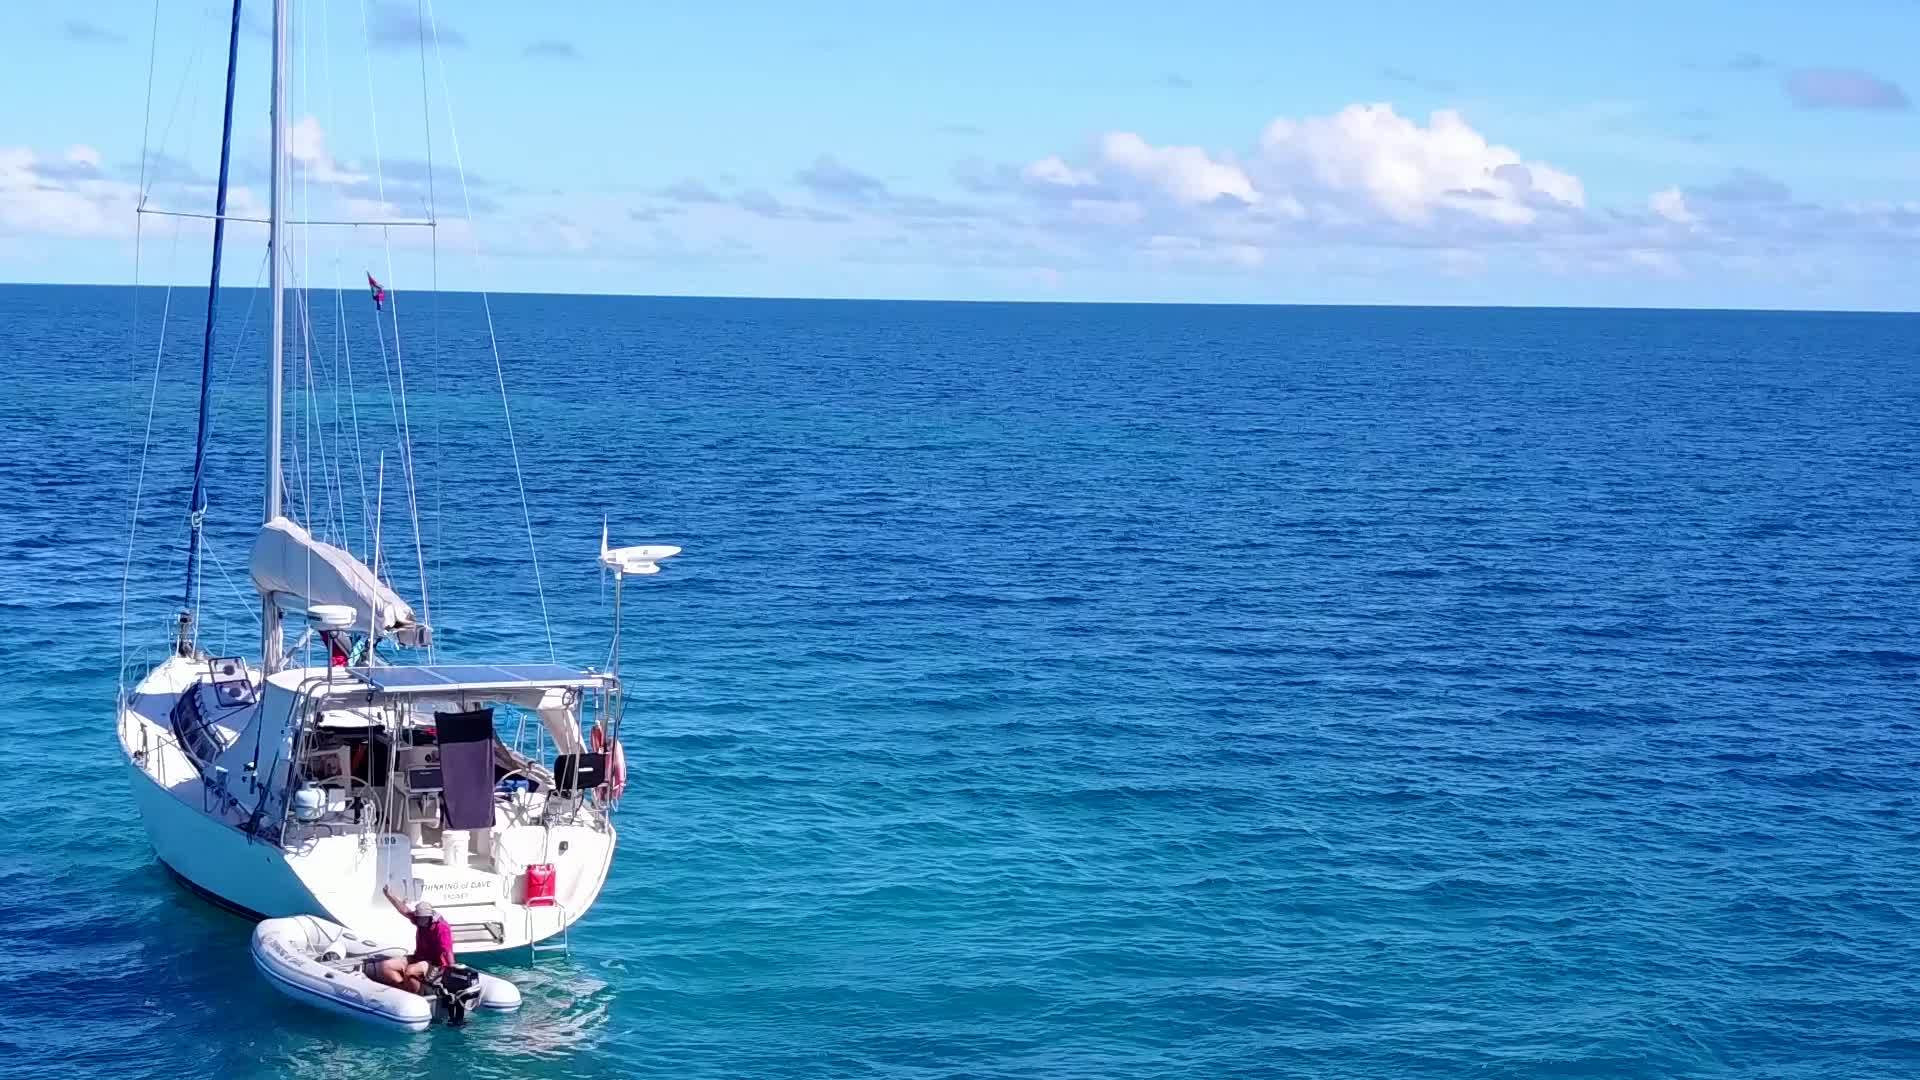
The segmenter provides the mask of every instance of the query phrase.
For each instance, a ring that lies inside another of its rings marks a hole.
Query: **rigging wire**
[[[316,362],[322,364],[324,377],[319,384],[326,388],[325,400],[331,407],[331,415],[321,412],[321,399],[316,390],[314,406],[321,419],[321,430],[332,438],[332,449],[325,457],[325,477],[329,483],[328,497],[337,528],[338,546],[350,550],[351,543],[348,531],[348,518],[344,487],[344,465],[339,459],[342,438],[338,378],[338,339],[330,341],[330,352],[322,353]],[[319,326],[316,322],[313,328],[317,348]]]
[[[213,226],[211,264],[202,340],[192,490],[189,500],[189,534],[186,563],[187,593],[176,649],[186,650],[192,647],[193,622],[200,610],[199,557],[203,545],[206,493],[207,436],[211,397],[224,248],[234,102],[242,13],[241,0],[233,0],[230,18],[215,212],[217,216]]]
[[[236,366],[249,329],[252,325],[251,320],[262,290],[261,283],[266,276],[269,253],[263,250],[260,259],[253,285],[249,290],[249,303],[241,323],[241,329],[229,354],[226,365],[215,383],[223,389],[216,392],[215,405],[209,419],[209,441],[215,429],[224,403],[229,403],[236,391],[230,378]]]
[[[154,0],[143,115],[142,144],[138,189],[141,193],[143,202],[146,189],[146,177],[148,165],[149,140],[152,112],[153,83],[157,63],[158,29],[160,21],[161,0]]]
[[[227,584],[240,606],[252,619],[257,627],[260,617],[258,600],[245,597],[224,566],[224,564],[210,545],[206,551],[209,558]]]
[[[160,145],[165,146],[169,141],[174,122],[204,47],[204,42],[196,37],[175,91],[167,122],[160,137]],[[150,125],[156,47],[150,51],[146,112],[149,119],[143,126],[142,169],[144,177],[147,162],[151,159]],[[134,356],[129,357],[129,408],[133,407],[138,395],[137,370],[134,366]],[[179,234],[174,232],[175,243],[169,258],[169,281],[173,276],[173,269],[177,264],[177,245]],[[136,214],[140,213],[148,193],[143,180],[143,186],[136,201]],[[128,484],[132,483],[135,465],[130,451],[127,466]],[[139,244],[140,223],[136,220],[136,269],[140,258]],[[134,304],[136,337],[139,292],[136,288]],[[160,0],[156,0],[155,20],[157,37],[158,7]],[[197,109],[199,95],[196,89],[194,100]]]
[[[416,0],[417,49],[419,65],[427,186],[427,219],[437,221],[438,217],[431,100],[426,44],[429,13],[421,0]],[[432,415],[432,438],[431,467],[433,486],[433,512],[436,556],[435,577],[440,580],[444,566],[445,546],[443,541],[444,513],[443,495],[444,481],[441,411],[437,410]],[[441,319],[438,250],[438,230],[429,232],[431,304],[432,308],[430,318],[432,353],[436,363],[428,369],[431,393],[439,399],[441,369],[445,362],[440,340]]]
[[[369,517],[370,513],[364,474],[364,460],[357,407],[357,393],[353,379],[351,363],[351,345],[347,330],[344,295],[339,284],[339,262],[336,254],[335,265],[335,278],[336,340],[341,358],[340,370],[344,371],[353,445],[355,476],[360,499],[359,514],[363,552],[370,553]]]
[[[172,129],[180,114],[180,106],[207,42],[196,36],[178,85],[158,143],[163,147],[169,143]],[[158,183],[159,172],[148,172],[143,168],[143,178]],[[150,156],[144,149],[147,142],[143,133],[143,166],[151,161]],[[143,186],[140,192],[139,202],[144,202],[151,188]],[[196,112],[200,93],[196,90],[194,97],[195,108],[189,111]],[[214,10],[210,7],[202,15]],[[149,96],[148,107],[150,112],[151,100]]]
[[[311,378],[310,319],[305,317],[305,281],[309,275],[311,252],[309,231],[299,238],[298,249],[300,261],[297,270],[291,263],[287,269],[293,273],[294,329],[299,374],[304,376],[302,392],[295,395],[295,409],[299,422],[296,429],[300,450],[300,493],[302,517],[312,530],[312,535],[324,539],[329,525],[324,519],[317,520],[312,504],[311,475],[313,469],[311,427]],[[296,127],[307,103],[311,64],[306,24],[313,6],[307,3],[299,7],[300,21],[289,29],[292,38],[298,82],[289,88],[290,104],[289,122]],[[299,179],[301,218],[311,217],[311,164],[300,160],[289,145],[286,150],[290,165]],[[306,556],[309,581],[311,577],[311,551]],[[298,227],[283,222],[283,227],[291,231]]]
[[[410,434],[410,418],[407,405],[405,373],[398,324],[398,290],[391,287],[395,279],[393,265],[391,231],[383,226],[382,235],[389,286],[388,299],[394,340],[393,365],[397,378],[401,461],[413,533],[422,604],[422,621],[431,626],[431,601],[424,556]],[[386,202],[383,159],[378,132],[378,111],[373,79],[371,55],[373,42],[367,0],[361,0],[362,25],[368,46],[365,63],[367,73],[371,137],[373,142],[377,193],[382,204]],[[429,663],[435,649],[430,637],[428,645]]]
[[[517,447],[489,294],[482,289],[481,297],[505,422],[542,618],[551,659],[558,659],[545,597],[520,460]],[[423,0],[427,14],[426,26],[433,33],[434,51],[442,88],[442,103],[447,112],[448,136],[454,155],[470,235],[473,240],[476,262],[485,262],[476,231],[472,226],[473,215],[469,187],[452,107],[443,54],[431,0]]]
[[[335,354],[341,359],[334,367],[335,417],[338,425],[339,373],[344,369],[352,434],[355,475],[359,496],[359,520],[363,552],[371,556],[368,522],[370,511],[365,480],[364,458],[357,407],[357,395],[353,381],[351,363],[351,344],[340,277],[340,248],[336,246],[333,253],[335,323],[334,328]],[[331,43],[330,19],[324,17],[321,21],[322,51],[325,62],[326,113],[330,127],[339,116]],[[345,194],[337,174],[332,177],[336,198],[344,200]],[[343,477],[342,485],[343,523],[345,498]],[[380,570],[374,565],[376,579]]]
[[[120,611],[120,694],[124,700],[130,578],[137,535],[148,453],[150,446],[160,373],[164,354],[166,326],[169,318],[172,287],[169,283],[164,294],[159,336],[156,346],[144,428],[141,441],[129,520],[128,540],[124,562]],[[139,231],[136,227],[136,256],[135,291],[139,290]],[[175,247],[177,251],[178,236],[176,232]]]
[[[211,446],[219,417],[236,392],[231,377],[238,365],[240,356],[247,344],[248,332],[252,325],[252,317],[262,292],[261,283],[266,276],[268,253],[262,250],[249,296],[247,307],[224,365],[214,379],[217,388],[208,423],[208,439]],[[203,537],[203,551],[217,559],[215,538],[210,534]],[[252,619],[258,624],[259,616],[256,601],[248,601],[242,605]],[[210,499],[208,518],[212,519]]]
[[[432,227],[435,223],[429,220],[396,218],[377,219],[327,218],[309,218],[289,219],[286,224],[310,227],[322,226],[355,228],[369,226],[402,227]],[[223,217],[227,221],[263,225],[271,223],[269,218],[229,213],[222,215],[201,212],[167,209],[151,206],[140,206],[136,212],[143,215],[205,220],[213,220]]]
[[[142,196],[136,203],[133,288],[131,302],[131,320],[127,361],[127,404],[130,416],[137,398],[137,362],[139,354],[139,343],[143,221],[138,212],[139,205],[144,202],[150,140],[154,78],[157,65],[158,30],[162,0],[154,0],[144,102],[139,181],[137,187]],[[125,598],[123,585],[121,632],[121,689],[124,690],[125,662]],[[134,469],[131,429],[129,425],[125,473],[130,477]]]
[[[307,324],[307,406],[313,441],[317,446],[317,460],[325,506],[324,520],[339,546],[346,547],[345,509],[337,495],[338,488],[335,455],[338,448],[336,438],[333,450],[329,449],[329,426],[322,411],[319,389],[322,380],[316,380],[314,353],[315,339],[310,300],[306,308]]]
[[[128,473],[134,493],[129,510],[127,545],[123,565],[119,628],[119,670],[116,677],[118,700],[125,700],[129,624],[131,572],[139,532],[140,514],[166,342],[181,232],[175,228],[169,247],[167,277],[147,398],[147,405],[136,464],[129,439]],[[141,159],[140,201],[145,201],[147,168],[151,155],[152,90],[157,64],[157,48],[160,0],[155,0],[145,94]],[[138,317],[143,267],[144,230],[140,222],[136,204],[136,228],[132,342],[137,348],[139,324]],[[167,142],[183,96],[203,47],[198,42],[190,53],[160,142]],[[129,390],[131,398],[136,385],[133,381],[133,352],[129,357]]]
[[[334,406],[334,422],[330,425],[321,403],[320,384],[315,371],[319,329],[314,314],[312,265],[314,248],[311,225],[303,231],[301,285],[298,302],[306,382],[304,437],[308,439],[309,473],[317,467],[324,506],[323,532],[339,546],[348,547],[344,493],[338,481],[339,464],[334,456],[338,448],[338,393],[331,395]],[[314,40],[310,30],[312,5],[303,7],[299,41],[305,61],[301,67],[301,103],[310,118],[314,98],[311,88]],[[304,217],[311,219],[314,162],[307,162],[301,172]],[[329,365],[324,372],[329,379],[335,374]],[[333,449],[329,450],[329,431],[334,437]]]
[[[369,518],[356,391],[351,370],[351,348],[337,252],[334,259],[335,335],[331,357],[314,357],[323,335],[317,323],[310,296],[313,254],[310,242],[303,241],[298,280],[292,283],[295,294],[295,316],[307,390],[297,402],[300,449],[289,457],[303,508],[310,516],[319,505],[311,488],[316,480],[324,487],[318,499],[325,503],[325,526],[336,529],[344,541],[348,527],[348,502],[344,488],[345,474],[343,463],[328,461],[330,440],[333,453],[347,453],[342,422],[339,384],[344,373],[346,382],[347,410],[351,417],[357,485],[360,489],[360,522],[364,541]],[[389,292],[393,306],[389,316],[394,337],[394,357],[390,368],[386,360],[385,329],[375,322],[392,411],[395,415],[403,467],[407,477],[409,506],[425,621],[431,617],[418,470],[424,463],[416,461],[411,436],[404,354],[398,321],[398,298]],[[422,113],[427,135],[427,193],[429,221],[437,216],[437,178],[435,174],[431,71],[427,55],[427,37],[431,34],[434,57],[468,225],[472,223],[473,212],[469,179],[465,170],[453,114],[442,40],[430,0],[415,0],[420,13],[419,61],[422,86]],[[171,295],[170,285],[162,307],[160,334],[148,387],[148,404],[137,464],[133,460],[133,440],[129,439],[128,467],[134,484],[134,502],[129,518],[128,550],[123,575],[121,654],[123,686],[126,654],[132,556],[137,540],[145,478],[154,431],[160,371],[164,364]],[[483,308],[515,476],[516,486],[550,657],[556,650],[538,554],[510,404],[505,385],[503,360],[500,354],[497,328],[488,293],[482,293]],[[150,50],[140,175],[140,199],[144,203],[154,184],[166,177],[161,158],[155,156],[151,136],[157,63],[157,30],[160,2],[155,0],[155,38]],[[373,94],[372,57],[367,62],[370,113],[373,117],[374,150],[380,200],[386,202],[383,158],[379,147],[377,101]],[[429,348],[430,356],[439,356],[438,255],[437,230],[431,237],[431,284],[436,294],[433,312],[433,334]],[[301,199],[309,223],[301,234],[304,241],[312,241],[312,184],[315,162],[308,161],[302,171]],[[208,557],[218,567],[229,588],[256,623],[262,616],[251,608],[209,544]],[[144,226],[136,218],[135,286],[144,280]],[[390,223],[383,223],[381,232],[388,280],[396,278]],[[257,288],[249,300],[247,315],[227,366],[230,370],[236,364],[257,299]],[[187,82],[184,78],[170,110],[164,131],[170,134],[186,94]],[[300,30],[301,54],[311,59],[313,44],[308,21],[303,19]],[[436,478],[434,515],[436,531],[444,525],[440,507],[440,469],[431,468]],[[310,65],[303,65],[301,91],[303,106],[311,104]],[[320,382],[330,380],[332,413],[331,430],[322,400]],[[435,413],[433,434],[436,459],[441,447],[439,418]],[[129,390],[137,388],[137,362],[129,362]],[[367,0],[360,3],[363,31],[370,23]],[[140,291],[137,287],[134,298],[136,349]],[[172,237],[175,262],[182,231],[176,228]],[[473,237],[475,257],[485,259],[477,236]],[[331,79],[324,84],[330,102],[334,99]],[[431,363],[426,370],[431,381],[439,372]],[[436,558],[444,560],[442,545],[436,540]],[[327,20],[322,17],[322,32],[327,33]],[[276,254],[263,255],[263,270],[267,259]],[[218,389],[230,392],[230,387],[220,385]],[[209,434],[214,425],[209,417]],[[312,475],[317,467],[322,475]],[[316,363],[324,370],[315,372]],[[332,178],[337,189],[339,178]],[[316,453],[323,459],[315,463]],[[275,153],[285,152],[276,146]],[[135,208],[144,213],[145,206]]]

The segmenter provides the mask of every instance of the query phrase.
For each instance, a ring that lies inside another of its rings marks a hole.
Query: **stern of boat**
[[[393,940],[410,940],[411,928],[385,899],[385,889],[408,901],[426,900],[450,924],[457,952],[490,952],[533,946],[566,932],[594,903],[604,885],[616,842],[616,833],[602,816],[592,823],[544,825],[511,821],[511,806],[502,806],[494,830],[469,830],[466,845],[417,843],[406,833],[297,836],[288,862],[318,900],[322,915],[338,923]],[[552,865],[554,890],[551,900],[528,896],[529,867]]]

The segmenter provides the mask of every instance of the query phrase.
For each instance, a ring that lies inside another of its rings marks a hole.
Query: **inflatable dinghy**
[[[424,996],[371,980],[361,970],[370,959],[407,955],[407,949],[374,941],[325,919],[304,915],[263,920],[255,927],[250,950],[256,967],[272,986],[296,1000],[366,1021],[415,1032],[427,1030],[438,1014],[458,1022],[469,1004],[482,1010],[511,1011],[521,1006],[520,993],[511,982],[473,971],[471,981],[457,978],[470,970],[456,965],[448,970],[449,993]]]

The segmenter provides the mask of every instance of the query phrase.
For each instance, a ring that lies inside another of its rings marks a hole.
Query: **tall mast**
[[[271,121],[272,146],[270,176],[271,186],[269,226],[271,312],[272,330],[267,388],[267,431],[264,521],[270,522],[282,513],[282,379],[285,321],[283,274],[287,261],[285,250],[284,191],[287,184],[289,64],[290,60],[288,0],[273,0],[272,32]],[[262,626],[262,668],[268,673],[278,668],[281,658],[281,630],[278,610],[271,595],[263,597]]]
[[[210,398],[227,206],[237,67],[237,54],[242,22],[242,0],[234,0],[231,17],[221,145],[216,197],[210,277],[205,320],[192,493],[190,497],[189,538],[186,566],[186,588],[175,651],[184,657],[193,655],[199,579],[199,555],[203,540],[203,524],[206,507],[205,470],[211,403]]]

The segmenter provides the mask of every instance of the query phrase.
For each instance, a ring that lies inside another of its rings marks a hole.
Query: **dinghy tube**
[[[346,1016],[391,1028],[416,1032],[427,1030],[436,1016],[435,1000],[371,980],[362,973],[363,964],[372,959],[406,955],[406,949],[366,938],[335,923],[312,915],[266,919],[256,926],[250,947],[255,966],[270,985],[293,999]],[[518,989],[508,981],[480,973],[480,1008],[501,1011],[516,1010],[522,1001]]]

